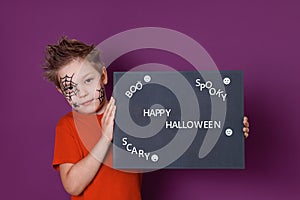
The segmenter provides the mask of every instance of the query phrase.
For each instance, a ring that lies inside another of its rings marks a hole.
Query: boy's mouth
[[[92,99],[87,101],[86,101],[80,104],[80,105],[85,106],[89,105],[94,99]]]

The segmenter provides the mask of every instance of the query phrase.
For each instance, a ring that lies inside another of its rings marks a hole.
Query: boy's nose
[[[80,88],[78,91],[77,96],[80,98],[87,96],[88,94],[87,90],[83,89],[85,88]]]

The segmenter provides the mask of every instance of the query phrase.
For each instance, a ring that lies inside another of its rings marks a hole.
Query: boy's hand
[[[246,138],[249,136],[249,125],[248,118],[245,116],[244,115],[243,122],[244,127],[243,130],[245,139]]]
[[[102,125],[102,136],[103,136],[110,141],[112,140],[113,136],[113,129],[115,114],[116,109],[115,100],[112,96],[106,107],[104,112],[103,117],[101,121]]]

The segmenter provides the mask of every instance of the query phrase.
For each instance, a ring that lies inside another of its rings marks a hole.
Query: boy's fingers
[[[110,102],[114,103],[115,101],[114,97],[111,97],[110,100]]]
[[[113,98],[110,100],[110,102],[107,113],[109,115],[111,115],[111,113],[113,109],[114,105],[115,107],[115,102]]]
[[[108,113],[111,107],[114,102],[114,100],[112,96],[111,98],[107,105],[105,109],[104,114]]]
[[[116,110],[116,106],[114,105],[112,109],[111,115],[114,120]]]
[[[111,120],[111,119],[113,120],[114,119],[114,115],[116,108],[115,104],[115,100],[112,98],[107,106],[106,110],[103,117],[105,117],[105,119],[103,120],[107,121]]]
[[[113,116],[114,109],[114,105],[112,105],[109,110],[107,114],[108,114],[108,118],[111,118],[112,114]]]
[[[246,138],[248,138],[249,134],[249,126],[248,117],[244,116],[243,121],[244,127],[243,130],[245,139]]]
[[[243,132],[248,134],[249,132],[249,128],[244,127],[243,130]]]
[[[249,126],[249,122],[245,121],[243,122],[244,126],[248,128]]]
[[[249,124],[248,119],[245,115],[243,121],[244,126],[248,128],[249,126]]]

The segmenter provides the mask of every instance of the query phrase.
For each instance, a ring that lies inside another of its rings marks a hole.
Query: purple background
[[[43,80],[42,73],[43,53],[46,45],[54,42],[63,35],[79,39],[88,43],[98,43],[115,34],[132,28],[150,26],[170,28],[186,34],[198,41],[210,54],[221,70],[242,69],[245,75],[245,112],[249,117],[251,124],[251,136],[246,142],[246,170],[162,170],[144,175],[143,195],[144,200],[219,199],[299,199],[300,177],[299,112],[299,70],[300,1],[281,1],[164,1],[96,1],[79,3],[53,0],[44,2],[40,1],[0,2],[1,74],[1,138],[0,142],[1,162],[1,199],[46,199],[69,199],[61,185],[58,174],[51,166],[55,126],[59,118],[69,110],[66,103],[50,83]],[[170,63],[180,69],[184,62],[172,55],[162,56],[156,50],[148,53],[137,52],[124,61],[124,67],[129,69],[131,60],[134,64],[152,61]]]

